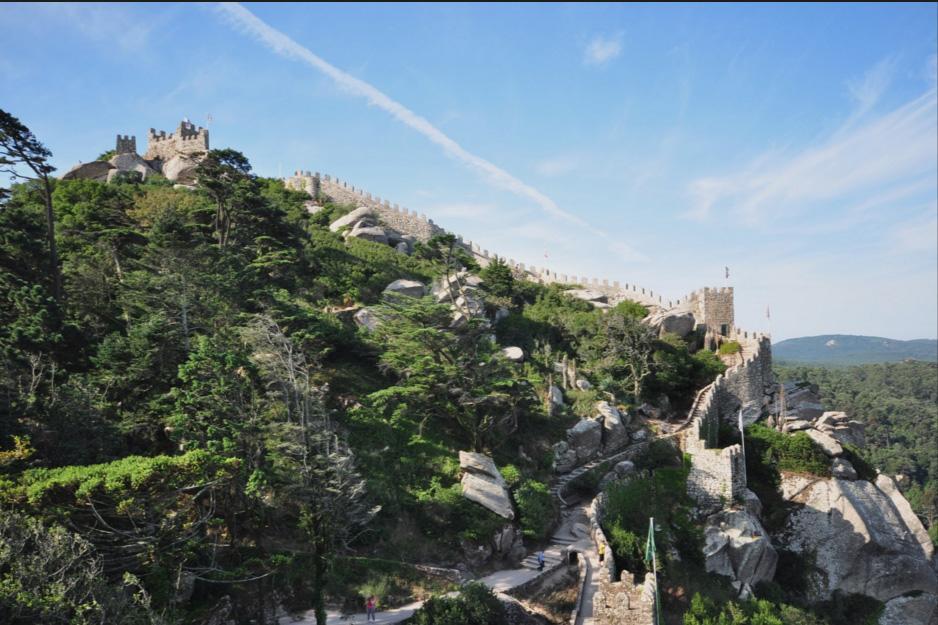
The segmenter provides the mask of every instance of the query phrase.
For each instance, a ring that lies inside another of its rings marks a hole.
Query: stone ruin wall
[[[735,331],[733,311],[733,288],[704,288],[677,299],[667,299],[650,289],[630,283],[558,273],[547,268],[530,265],[503,258],[510,267],[536,282],[574,285],[601,293],[606,297],[609,304],[614,305],[624,300],[632,300],[646,306],[666,309],[679,308],[688,310],[711,331],[718,334],[723,326]],[[309,171],[296,171],[294,175],[283,180],[288,188],[304,191],[315,198],[321,193],[340,203],[371,207],[386,225],[403,235],[408,235],[422,242],[448,232],[424,215],[408,210],[332,176]],[[484,267],[498,255],[456,234],[458,243]]]
[[[761,410],[767,403],[773,384],[770,340],[767,336],[734,328],[734,334],[742,346],[741,363],[730,368],[699,394],[692,407],[689,415],[690,423],[681,440],[683,450],[693,456],[688,479],[688,492],[704,513],[715,512],[741,495],[746,487],[746,477],[743,451],[741,445],[737,444],[721,449],[717,448],[719,427],[722,420],[736,425],[738,409]]]
[[[148,144],[147,151],[143,157],[146,161],[158,159],[166,162],[178,154],[187,155],[192,155],[209,151],[209,134],[207,129],[195,125],[189,122],[181,122],[174,133],[168,133],[150,128],[148,132]]]

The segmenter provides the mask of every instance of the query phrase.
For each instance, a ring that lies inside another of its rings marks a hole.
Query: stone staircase
[[[559,475],[552,485],[549,492],[560,501],[563,506],[568,506],[563,494],[568,484],[577,478],[594,469],[604,463],[609,462],[613,465],[618,462],[637,455],[648,443],[635,443],[608,455],[599,457],[564,474]]]

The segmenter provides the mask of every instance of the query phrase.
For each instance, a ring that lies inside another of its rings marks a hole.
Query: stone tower
[[[207,152],[209,148],[209,134],[207,129],[194,126],[196,125],[186,120],[182,120],[174,133],[168,134],[164,131],[157,131],[151,127],[148,133],[148,148],[144,158],[148,160],[158,159],[165,162],[178,155],[192,156]]]
[[[136,141],[135,136],[125,135],[117,135],[116,142],[116,146],[115,150],[116,154],[121,154],[125,153],[136,154]]]

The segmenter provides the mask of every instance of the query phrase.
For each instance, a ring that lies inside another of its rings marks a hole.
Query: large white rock
[[[603,428],[603,434],[602,439],[604,448],[608,451],[620,447],[628,442],[629,438],[626,426],[628,422],[627,418],[623,418],[623,416],[617,408],[605,401],[598,401],[595,407],[599,414],[597,420],[602,422]]]
[[[119,171],[134,171],[139,172],[144,180],[151,175],[156,173],[149,163],[137,154],[128,152],[114,155],[108,162]]]
[[[923,555],[928,560],[932,560],[935,551],[934,545],[926,529],[919,518],[913,511],[911,505],[901,492],[895,479],[883,474],[879,474],[876,479],[875,484],[878,489],[889,497],[896,510],[909,530],[921,546]]]
[[[826,600],[836,591],[862,594],[884,601],[917,591],[932,594],[938,593],[938,580],[930,565],[931,549],[926,543],[920,525],[904,498],[897,503],[892,496],[865,480],[850,481],[833,478],[829,479],[783,474],[781,484],[783,498],[795,505],[788,517],[786,526],[779,538],[785,548],[811,558],[819,571],[809,576],[809,599]],[[893,484],[883,483],[883,488],[889,492]],[[897,490],[893,495],[901,498]]]
[[[523,350],[519,347],[513,346],[502,348],[502,353],[509,361],[518,363],[523,362],[524,358],[524,354]]]
[[[599,422],[589,419],[583,419],[573,427],[567,430],[567,442],[570,448],[575,451],[578,461],[581,463],[595,456],[599,451],[602,445],[602,435],[603,427]]]
[[[383,291],[387,294],[393,294],[411,297],[421,297],[425,294],[426,288],[424,284],[418,281],[403,279],[398,279],[389,284]]]
[[[473,452],[459,451],[460,466],[463,470],[462,485],[463,496],[472,501],[507,519],[514,519],[514,512],[506,483],[491,458],[483,454]]]
[[[706,571],[726,576],[745,585],[753,585],[761,581],[768,581],[774,577],[778,556],[767,533],[756,517],[743,510],[728,510],[713,515],[707,518],[705,529],[705,545],[704,550]]]
[[[87,163],[81,163],[74,166],[62,176],[62,180],[81,179],[86,179],[95,180],[103,182],[107,179],[108,173],[113,167],[110,163],[103,161],[95,161]]]
[[[484,303],[480,300],[468,294],[466,295],[461,295],[456,298],[455,305],[457,309],[471,317],[477,317],[484,314]]]
[[[358,208],[332,222],[329,227],[330,231],[335,232],[346,226],[352,226],[358,222],[365,218],[373,217],[373,212],[371,208],[367,207],[358,207]]]
[[[658,331],[660,336],[669,333],[675,334],[683,338],[693,332],[696,326],[696,320],[692,312],[673,310],[661,311],[650,314],[643,319],[643,323]]]
[[[388,241],[386,232],[383,228],[376,226],[364,226],[358,224],[349,232],[348,237],[360,239],[383,244],[387,244]]]
[[[181,155],[177,155],[162,164],[161,173],[167,180],[181,184],[191,185],[196,183],[196,171],[198,164],[198,160]]]
[[[837,440],[827,434],[813,429],[809,429],[804,432],[816,443],[817,443],[828,456],[833,457],[840,456],[843,452],[843,448]]]
[[[353,319],[356,325],[364,328],[369,331],[374,331],[380,323],[380,320],[373,312],[366,308],[362,308],[354,314]]]
[[[606,303],[607,301],[606,295],[598,291],[587,289],[575,289],[566,291],[567,294],[573,297],[586,301],[594,303]]]

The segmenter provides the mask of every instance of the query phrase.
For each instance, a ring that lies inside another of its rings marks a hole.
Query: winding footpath
[[[592,461],[557,477],[550,491],[563,505],[561,522],[544,549],[545,565],[543,572],[537,570],[537,551],[530,553],[521,561],[521,568],[500,570],[477,580],[490,588],[497,594],[504,594],[548,572],[560,564],[565,550],[574,551],[587,559],[586,575],[575,625],[593,625],[593,598],[598,588],[598,576],[600,565],[596,546],[590,536],[588,511],[590,502],[582,503],[569,502],[564,499],[564,490],[571,481],[604,463],[615,463],[635,454],[648,443],[637,443]],[[389,625],[405,621],[424,605],[424,601],[417,601],[406,605],[379,611],[373,623],[380,625]],[[364,625],[368,622],[366,613],[344,614],[337,610],[327,610],[327,625]],[[284,616],[279,619],[279,625],[316,625],[315,612],[309,611],[298,617]],[[667,438],[677,435],[675,430],[657,438]]]

